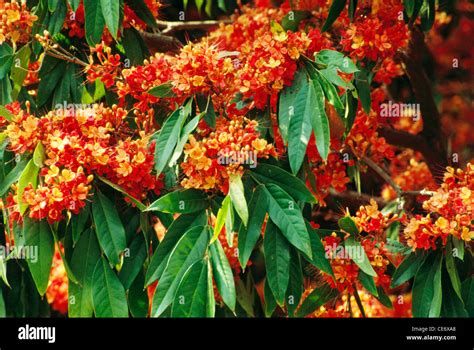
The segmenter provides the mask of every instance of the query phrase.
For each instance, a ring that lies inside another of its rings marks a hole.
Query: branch
[[[421,135],[436,155],[430,160],[436,162],[431,166],[442,166],[443,168],[447,165],[446,138],[442,131],[441,124],[441,118],[434,99],[432,91],[432,84],[427,77],[423,68],[424,53],[429,52],[424,40],[424,35],[418,28],[413,27],[411,31],[412,36],[407,49],[399,53],[405,72],[409,78],[412,89],[416,99],[419,103],[424,123]]]
[[[158,52],[167,52],[171,51],[176,53],[182,45],[180,41],[176,38],[172,36],[161,34],[163,33],[152,33],[143,31],[139,31],[139,33],[142,38],[147,46],[154,49]]]
[[[192,21],[174,21],[174,22],[158,20],[156,22],[158,27],[162,28],[161,33],[169,35],[176,31],[185,30],[208,29],[217,26],[221,23],[228,24],[233,21],[226,19],[228,20],[214,20]]]

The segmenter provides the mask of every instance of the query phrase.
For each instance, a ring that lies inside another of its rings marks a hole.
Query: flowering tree
[[[0,188],[3,230],[0,259],[0,316],[37,316],[66,314],[70,317],[214,317],[296,317],[465,317],[474,315],[474,280],[472,274],[472,240],[474,236],[474,188],[472,86],[472,46],[459,44],[473,33],[472,6],[468,1],[335,0],[277,1],[260,0],[244,5],[228,1],[161,4],[155,0],[36,0],[21,2],[0,0]]]

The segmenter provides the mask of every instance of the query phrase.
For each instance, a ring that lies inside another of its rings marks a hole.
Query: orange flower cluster
[[[432,174],[427,165],[422,159],[422,155],[412,150],[406,149],[395,157],[390,164],[390,173],[394,182],[404,191],[430,190],[434,190],[437,186]],[[388,201],[395,199],[397,195],[394,189],[388,185],[384,185],[381,194],[384,199]]]
[[[394,221],[398,220],[398,216],[389,214],[384,215],[379,211],[377,202],[371,198],[370,200],[370,204],[365,206],[361,206],[359,210],[356,213],[355,217],[352,217],[353,221],[355,222],[359,229],[359,231],[363,231],[368,233],[378,238],[383,238],[383,235],[386,228],[391,225]]]
[[[337,288],[340,292],[347,291],[351,294],[354,290],[354,286],[358,285],[358,281],[359,267],[346,254],[345,250],[340,245],[343,240],[334,233],[332,235],[324,237],[322,241],[326,251],[330,256],[330,263],[335,276],[335,280],[329,275],[323,274],[324,278],[332,288]],[[374,279],[376,285],[384,288],[388,288],[390,283],[390,277],[385,273],[389,262],[388,258],[389,252],[385,246],[384,242],[380,242],[369,236],[362,239],[361,245],[377,275]]]
[[[115,78],[119,75],[121,63],[119,54],[112,54],[111,48],[107,46],[103,41],[101,44],[97,44],[91,51],[89,58],[89,65],[85,68],[87,76],[87,80],[93,84],[98,77],[104,84],[106,88],[109,88],[115,84]],[[94,53],[99,63],[94,63]]]
[[[40,179],[38,188],[26,187],[21,200],[30,207],[29,216],[36,219],[47,218],[50,222],[62,220],[65,210],[77,214],[84,205],[91,189],[91,183],[94,175],[102,176],[120,186],[128,193],[139,200],[145,198],[148,191],[152,190],[158,193],[162,183],[152,175],[154,160],[154,144],[148,145],[148,139],[142,132],[137,139],[130,139],[128,125],[124,122],[128,112],[118,107],[106,108],[101,105],[94,105],[89,110],[57,109],[39,119],[20,109],[18,103],[7,106],[16,118],[8,125],[5,132],[10,139],[12,151],[18,154],[32,153],[40,142],[44,149],[45,157],[44,164],[39,173]]]
[[[399,0],[384,1],[383,6],[377,7],[372,6],[372,13],[366,16],[358,16],[351,24],[347,15],[341,18],[343,24],[341,45],[346,52],[349,52],[350,56],[362,60],[366,58],[375,61],[389,57],[394,57],[398,49],[407,45],[409,36],[408,28],[403,19],[403,6]]]
[[[240,116],[235,116],[231,119],[221,118],[217,120],[216,130],[212,131],[201,123],[204,128],[199,130],[201,138],[190,134],[189,141],[184,147],[185,159],[181,165],[185,176],[181,183],[184,188],[193,188],[207,190],[219,189],[226,195],[229,187],[229,178],[231,174],[242,174],[244,170],[244,165],[255,166],[258,159],[276,155],[274,147],[261,137],[257,129],[259,122]]]
[[[425,216],[417,215],[408,222],[405,228],[404,233],[406,239],[409,246],[415,249],[435,250],[440,237],[442,245],[445,245],[449,236],[454,236],[455,238],[469,242],[474,238],[474,163],[468,163],[465,170],[448,167],[441,185],[434,195],[423,203],[423,208],[431,213]],[[436,215],[437,219],[433,221],[432,215]]]
[[[31,14],[27,7],[26,2],[19,2],[15,0],[8,1],[0,0],[0,45],[7,41],[10,41],[16,43],[25,43],[29,40],[32,26],[37,19],[37,16]]]
[[[53,310],[55,310],[62,314],[66,314],[68,310],[68,280],[64,264],[59,251],[56,251],[53,258],[53,262],[49,278],[48,287],[46,293],[46,297],[48,302],[51,306]]]

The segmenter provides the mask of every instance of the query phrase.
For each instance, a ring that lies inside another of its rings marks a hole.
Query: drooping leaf
[[[302,201],[308,203],[317,203],[316,199],[303,181],[279,167],[270,164],[260,163],[256,168],[251,171],[251,176],[255,178],[260,182],[265,184],[270,183],[277,185],[290,195],[296,200]]]
[[[250,219],[246,228],[245,225],[241,224],[238,235],[238,248],[239,254],[238,253],[239,262],[244,270],[247,265],[248,261],[261,233],[261,229],[267,212],[267,204],[263,184],[256,187],[249,205]]]
[[[236,294],[234,278],[230,265],[219,239],[210,245],[210,252],[212,265],[212,269],[215,282],[220,295],[225,304],[233,311],[235,311],[236,301]]]
[[[290,250],[290,256],[289,279],[288,288],[286,292],[286,297],[285,301],[287,308],[289,316],[293,317],[297,307],[299,305],[303,292],[303,278],[301,261],[299,252],[296,249],[292,248]]]
[[[207,226],[198,226],[192,228],[182,236],[170,255],[167,265],[162,275],[159,283],[157,287],[153,298],[151,316],[156,317],[160,316],[168,307],[173,301],[180,282],[188,268],[203,258],[205,252],[209,242],[209,230]]]
[[[172,86],[171,82],[168,82],[154,87],[149,90],[147,92],[153,96],[161,98],[174,97],[175,95],[172,89],[173,85]]]
[[[290,246],[286,238],[282,234],[278,228],[273,222],[269,221],[267,224],[264,239],[265,266],[266,268],[268,283],[278,304],[282,307],[284,305],[286,292],[288,288],[289,278],[290,256]]]
[[[232,201],[232,207],[236,210],[244,225],[247,226],[249,213],[248,212],[248,208],[244,193],[244,188],[242,180],[240,175],[234,174],[229,175],[229,194]]]
[[[38,179],[39,167],[34,164],[34,160],[32,158],[28,163],[21,174],[18,180],[18,185],[17,202],[18,200],[20,214],[23,215],[28,207],[28,204],[23,201],[23,197],[24,191],[27,186],[31,185],[34,190],[36,188]]]
[[[23,82],[27,75],[28,71],[28,66],[31,50],[28,45],[24,45],[18,50],[14,56],[13,60],[13,64],[11,70],[11,74],[10,76],[13,83],[13,88],[11,94],[12,99],[16,100],[21,89],[23,84]]]
[[[25,239],[25,246],[34,247],[36,254],[30,254],[27,260],[28,265],[35,284],[40,295],[44,295],[47,289],[54,252],[54,241],[52,233],[48,223],[45,221],[36,221],[25,215],[23,225],[23,235]]]
[[[97,192],[94,199],[92,206],[93,219],[99,242],[107,257],[112,264],[117,265],[120,261],[119,257],[123,252],[126,247],[126,243],[125,230],[115,206],[104,194]]]
[[[442,300],[442,287],[441,289],[442,265],[443,257],[440,251],[434,251],[428,255],[419,269],[416,274],[412,290],[413,306],[413,317],[437,317],[440,315]]]
[[[100,5],[103,17],[109,31],[113,38],[116,40],[119,27],[120,11],[120,2],[115,0],[100,0]]]
[[[311,259],[312,257],[311,244],[304,220],[300,211],[299,208],[291,197],[279,187],[273,184],[269,184],[265,186],[265,192],[268,203],[268,211],[271,219],[281,231],[283,235],[287,238],[290,243],[305,254]]]
[[[200,211],[207,208],[209,205],[207,198],[204,192],[193,189],[189,189],[185,190],[180,190],[166,194],[151,204],[145,211],[158,211],[166,213],[191,213]]]
[[[361,245],[354,237],[350,236],[344,242],[344,248],[348,255],[359,267],[363,271],[370,276],[374,277],[377,275],[372,266],[369,260],[365,251]]]
[[[312,94],[315,101],[311,106],[313,108],[313,112],[311,114],[311,123],[313,131],[315,136],[317,149],[323,161],[326,161],[329,153],[330,141],[330,130],[329,121],[325,111],[324,93],[320,84],[317,80],[311,82],[313,83],[310,87],[310,94]]]
[[[104,31],[105,25],[105,20],[102,12],[101,3],[103,1],[91,0],[84,0],[85,31],[86,40],[89,45],[93,47],[100,42]]]
[[[125,290],[118,277],[104,258],[102,258],[97,262],[92,279],[92,297],[95,316],[99,318],[110,317],[118,318],[119,317],[123,318],[128,317],[128,308]]]
[[[232,210],[232,204],[231,199],[229,195],[227,195],[224,199],[222,203],[222,205],[218,212],[216,219],[216,222],[214,228],[214,233],[210,243],[212,243],[217,240],[223,227],[224,227],[226,219],[229,214],[229,211]]]
[[[375,282],[373,276],[370,276],[361,270],[359,270],[358,279],[361,283],[364,288],[370,293],[376,297],[378,296],[377,288],[375,284]]]
[[[423,262],[425,257],[422,254],[414,252],[405,258],[398,267],[392,277],[391,288],[395,288],[399,286],[407,281],[416,275],[419,268]]]
[[[329,10],[328,16],[322,28],[322,32],[324,32],[328,30],[336,20],[339,16],[340,14],[343,10],[346,4],[346,0],[333,0],[331,6]]]
[[[306,79],[306,75],[305,71],[300,69],[295,74],[293,82],[290,86],[285,87],[280,94],[279,98],[278,121],[280,132],[285,143],[288,143],[288,133],[290,122],[291,117],[295,114],[295,101],[297,94],[301,89]]]
[[[130,288],[133,282],[142,269],[144,263],[147,256],[146,243],[143,235],[139,234],[134,237],[131,243],[129,248],[127,248],[124,257],[124,261],[122,267],[118,276],[124,287],[127,291]]]
[[[359,230],[356,224],[353,219],[349,216],[345,216],[338,220],[338,224],[341,229],[350,234],[353,236],[357,236],[359,234]]]
[[[296,317],[303,317],[309,315],[321,306],[338,296],[339,292],[335,289],[333,289],[328,285],[324,285],[324,286],[316,288],[306,297],[301,305],[297,310]]]

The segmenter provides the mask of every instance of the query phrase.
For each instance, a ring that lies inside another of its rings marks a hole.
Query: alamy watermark
[[[338,245],[334,243],[334,244],[325,247],[325,255],[326,259],[330,260],[337,259],[347,259],[347,260],[351,259],[355,262],[360,263],[363,261],[365,252],[362,246],[349,246],[345,247],[341,245]]]
[[[421,113],[420,104],[416,103],[395,103],[391,101],[387,103],[382,103],[380,106],[380,117],[395,118],[407,117],[412,118],[416,121],[421,118]]]
[[[249,165],[250,168],[255,168],[257,165],[257,153],[250,151],[232,151],[228,152],[224,151],[220,151],[218,155],[217,161],[219,165],[229,165],[234,164]]]
[[[20,246],[7,244],[5,246],[0,244],[0,257],[4,260],[8,258],[23,259],[27,260],[32,263],[36,263],[38,260],[38,246],[34,245],[24,245]]]

